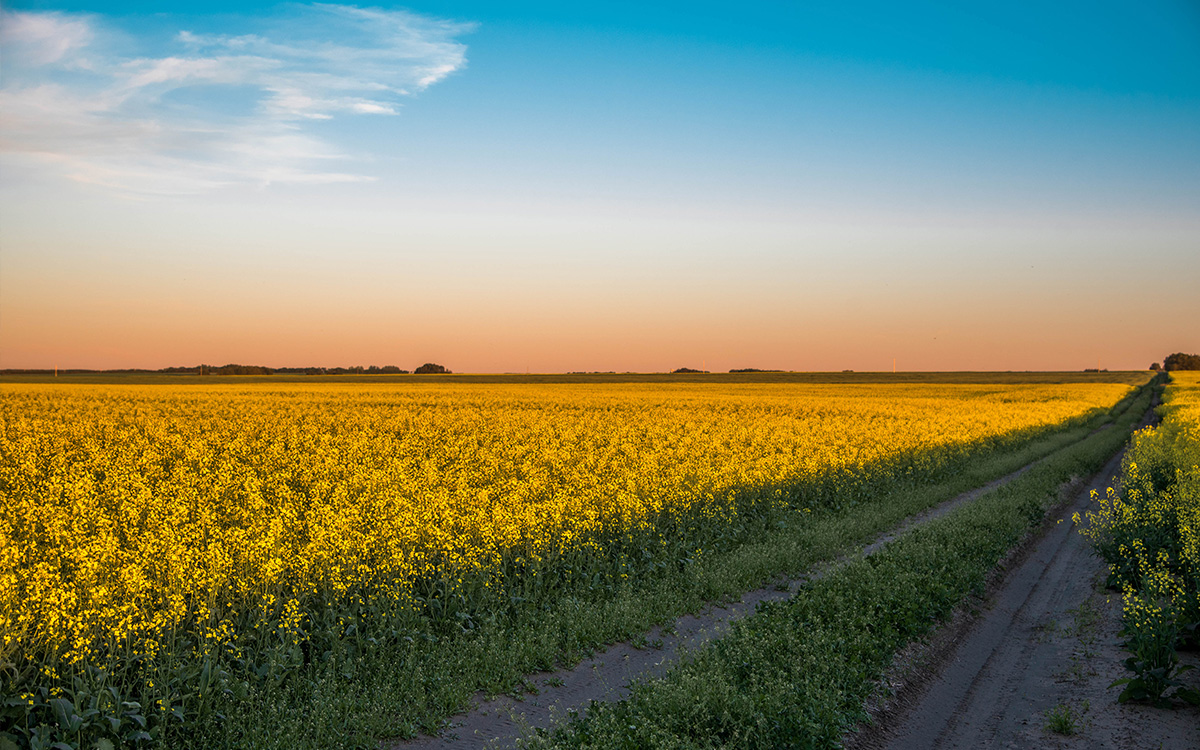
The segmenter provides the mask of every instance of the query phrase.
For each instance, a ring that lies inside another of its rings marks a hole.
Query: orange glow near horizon
[[[397,365],[407,370],[431,360],[458,372],[666,371],[684,366],[718,371],[748,367],[805,371],[890,370],[894,357],[900,370],[1011,370],[1142,369],[1171,352],[1197,346],[1168,325],[1154,325],[1122,308],[1089,305],[1088,294],[1051,300],[1033,298],[1021,305],[1004,304],[1002,291],[990,298],[973,290],[880,294],[877,300],[859,299],[841,290],[804,297],[780,288],[723,296],[710,289],[693,299],[678,291],[581,289],[535,298],[531,290],[518,290],[511,302],[482,288],[473,291],[478,305],[471,308],[454,299],[439,303],[437,290],[392,301],[375,295],[357,301],[346,294],[309,301],[299,290],[265,288],[223,298],[115,288],[110,297],[63,285],[56,289],[31,287],[5,294],[0,306],[0,368],[147,368],[231,363],[288,366]]]
[[[393,213],[375,202],[359,206],[282,199],[160,202],[147,220],[147,204],[76,194],[69,222],[64,209],[35,196],[16,198],[0,244],[0,368],[150,368],[232,363],[283,366],[396,365],[406,370],[432,360],[459,372],[666,371],[685,366],[720,371],[746,367],[803,371],[890,370],[894,357],[900,370],[1016,370],[1143,369],[1174,351],[1200,351],[1199,254],[1194,252],[1195,222],[1140,215],[1119,221],[1090,216],[974,216],[749,212],[706,216],[689,209],[662,215],[600,207],[556,215],[550,207],[503,212],[467,206],[458,213]]]

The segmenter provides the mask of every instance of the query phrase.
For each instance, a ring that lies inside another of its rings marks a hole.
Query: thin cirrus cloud
[[[402,101],[466,66],[466,46],[456,39],[473,27],[406,12],[325,4],[296,6],[285,18],[246,21],[256,33],[210,34],[181,30],[171,38],[166,55],[136,56],[120,51],[130,38],[109,30],[98,16],[52,12],[4,12],[0,20],[0,49],[4,49],[4,80],[0,92],[0,152],[50,167],[63,177],[129,194],[190,194],[238,184],[355,182],[372,178],[346,166],[355,158],[312,130],[316,123],[346,116],[395,115]]]

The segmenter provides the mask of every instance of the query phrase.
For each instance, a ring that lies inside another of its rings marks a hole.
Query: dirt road
[[[1200,749],[1200,708],[1181,706],[1171,711],[1116,703],[1118,691],[1107,686],[1125,675],[1124,653],[1119,646],[1121,595],[1102,589],[1106,569],[1070,519],[1073,512],[1087,509],[1091,489],[1103,493],[1121,467],[1117,456],[1053,518],[1060,519],[1009,570],[978,618],[961,618],[933,637],[928,648],[909,655],[908,660],[924,664],[877,720],[876,726],[847,741],[854,750],[938,748],[1093,748],[1187,750]],[[1200,685],[1200,669],[1183,676]],[[1200,665],[1195,655],[1184,655],[1184,661]]]

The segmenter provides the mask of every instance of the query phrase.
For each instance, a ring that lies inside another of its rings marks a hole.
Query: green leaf
[[[74,706],[72,702],[66,699],[60,698],[55,698],[50,701],[55,717],[61,728],[70,732],[76,732],[83,721],[75,713]]]
[[[1174,694],[1174,696],[1192,705],[1200,706],[1200,690],[1188,688],[1178,688]]]
[[[211,677],[212,664],[211,660],[206,659],[200,676],[199,687],[199,693],[202,698],[208,691]]]
[[[108,738],[100,738],[93,743],[93,750],[115,750],[114,744]]]
[[[1143,680],[1136,678],[1131,680],[1125,690],[1118,696],[1118,702],[1125,703],[1131,700],[1136,701],[1144,701],[1150,699],[1159,699],[1159,691],[1152,691]]]

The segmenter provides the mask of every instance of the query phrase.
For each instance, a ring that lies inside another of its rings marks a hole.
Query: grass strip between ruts
[[[841,737],[867,716],[862,706],[898,649],[932,629],[969,595],[981,593],[993,568],[1059,500],[1059,487],[1071,477],[1094,475],[1122,445],[1150,402],[1147,388],[1114,425],[1060,452],[1014,481],[953,512],[918,528],[869,557],[853,560],[803,588],[789,601],[761,605],[757,613],[736,624],[726,636],[688,657],[662,678],[634,685],[630,698],[616,703],[593,703],[584,715],[529,741],[532,748],[822,748],[839,746]]]

